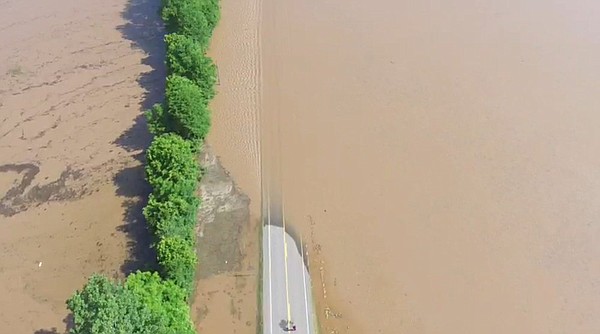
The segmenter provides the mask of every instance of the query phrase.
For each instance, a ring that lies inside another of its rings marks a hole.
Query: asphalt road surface
[[[296,241],[280,226],[267,225],[263,227],[263,334],[291,333],[302,334],[316,334],[317,330],[311,292],[310,276],[303,260],[306,253],[302,245],[297,245]],[[291,320],[296,326],[296,331],[286,331],[286,324]]]

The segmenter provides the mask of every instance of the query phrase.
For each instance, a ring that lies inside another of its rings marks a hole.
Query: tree
[[[193,243],[195,237],[194,232],[197,217],[196,217],[199,200],[194,195],[190,198],[185,198],[173,195],[167,198],[162,200],[151,194],[147,204],[143,211],[144,215],[149,226],[153,229],[158,240],[168,236],[177,236]]]
[[[211,23],[210,24],[205,15],[205,7],[204,0],[163,0],[162,17],[166,25],[167,31],[180,33],[193,39],[199,42],[204,48],[207,47],[212,34]]]
[[[145,114],[147,121],[148,126],[150,133],[156,135],[160,135],[168,132],[168,123],[167,116],[165,112],[165,109],[162,104],[155,104],[152,108],[146,111]]]
[[[175,284],[188,292],[188,294],[192,292],[196,266],[197,262],[197,256],[194,248],[194,244],[179,237],[166,237],[159,242],[157,249],[157,253],[158,261],[162,268],[163,276],[167,279],[172,280]]]
[[[74,327],[70,330],[70,334],[156,334],[158,329],[151,313],[138,298],[120,284],[111,282],[108,278],[98,275],[93,275],[81,291],[77,291],[67,302],[68,309],[73,313]]]
[[[206,101],[210,100],[215,96],[214,87],[216,80],[216,67],[211,58],[207,57],[199,44],[191,38],[183,35],[174,33],[165,36],[167,51],[166,61],[169,74],[173,74],[185,77],[195,83],[201,90]]]
[[[217,25],[220,19],[220,11],[219,0],[202,0],[203,4],[203,10],[205,17],[207,21],[207,25],[210,30],[212,37],[212,33]]]
[[[153,189],[153,195],[157,198],[165,199],[172,195],[177,195],[187,199],[194,196],[200,172],[191,144],[176,134],[164,134],[154,138],[146,153],[147,160],[146,173],[146,177]]]
[[[196,334],[189,313],[189,308],[186,302],[186,291],[176,285],[170,281],[164,281],[156,272],[137,272],[128,276],[125,287],[135,295],[158,321],[158,333],[181,334]]]
[[[166,90],[166,104],[168,115],[170,131],[175,132],[185,139],[198,143],[206,137],[210,128],[211,122],[210,113],[207,106],[208,102],[200,88],[189,79],[176,75],[172,75],[167,79]]]

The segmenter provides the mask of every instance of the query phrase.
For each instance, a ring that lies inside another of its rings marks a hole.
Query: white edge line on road
[[[267,223],[268,245],[268,263],[269,297],[269,315],[270,329],[270,333],[273,334],[273,320],[272,285],[272,270],[271,247],[271,214],[270,203],[268,203],[267,214]],[[269,199],[266,200],[269,202]]]
[[[304,252],[302,236],[301,237],[300,242],[301,246],[302,272],[303,277],[304,293],[305,309],[306,321],[307,329],[306,333],[311,333],[310,328],[309,316],[308,305],[308,298],[307,294],[306,277],[305,271],[304,256]]]
[[[286,299],[287,317],[288,325],[291,321],[291,310],[289,296],[289,290],[288,267],[288,255],[286,235],[285,210],[284,208],[283,195],[282,198],[282,211],[281,215],[282,217],[283,233],[284,255],[285,282],[286,288]]]

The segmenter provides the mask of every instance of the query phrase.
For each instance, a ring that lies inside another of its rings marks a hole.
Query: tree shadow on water
[[[162,101],[164,96],[166,69],[164,62],[165,57],[164,30],[159,11],[161,6],[161,0],[129,0],[122,16],[127,22],[117,28],[123,38],[130,41],[132,49],[142,50],[145,56],[141,63],[148,66],[149,70],[139,75],[137,82],[144,91],[140,105],[139,113],[131,127],[121,134],[112,143],[133,154],[140,163],[136,166],[123,169],[112,179],[117,188],[117,195],[127,198],[123,204],[125,211],[123,224],[116,229],[126,234],[128,238],[127,246],[130,256],[121,267],[121,271],[126,275],[137,270],[156,270],[156,254],[151,247],[152,241],[152,235],[148,230],[142,212],[151,189],[144,178],[144,150],[149,146],[152,137],[148,130],[143,112],[153,105]],[[63,332],[55,328],[35,330],[32,334],[59,334],[68,333],[73,326],[72,314],[63,319],[66,328]]]
[[[138,270],[156,270],[156,255],[155,250],[151,247],[153,240],[153,236],[149,230],[142,212],[150,192],[150,187],[146,182],[144,178],[144,167],[141,163],[140,165],[123,169],[115,176],[114,181],[117,186],[117,194],[127,198],[123,203],[125,210],[124,217],[124,223],[116,228],[117,230],[128,235],[127,248],[129,251],[129,257],[121,267],[121,271],[127,275]]]
[[[57,328],[53,327],[49,329],[40,329],[33,332],[33,334],[67,334],[73,327],[74,326],[73,321],[73,316],[74,315],[70,314],[62,320],[65,325],[65,330],[59,332]]]
[[[34,331],[33,334],[63,334],[62,332],[58,332],[57,328],[53,328],[49,329],[42,329]]]
[[[151,137],[148,131],[143,111],[147,110],[153,105],[162,101],[164,96],[166,70],[165,61],[164,27],[160,16],[161,0],[130,0],[127,5],[122,15],[127,22],[117,28],[125,39],[129,40],[133,49],[142,50],[145,56],[141,63],[149,66],[150,70],[140,74],[137,80],[138,84],[143,88],[144,92],[140,108],[140,113],[136,118],[133,126],[120,135],[114,142],[116,144],[129,152],[142,150],[148,147]]]
[[[123,169],[116,175],[113,181],[117,187],[117,195],[125,197],[124,205],[125,211],[123,224],[116,229],[126,234],[128,238],[129,259],[122,265],[121,270],[124,274],[129,274],[137,270],[152,270],[156,268],[156,253],[151,247],[153,239],[144,219],[142,212],[151,189],[145,180],[144,173],[144,150],[149,146],[152,137],[148,130],[145,118],[143,113],[153,105],[162,101],[164,96],[166,70],[164,61],[165,57],[164,30],[160,14],[161,0],[129,0],[122,15],[126,22],[118,28],[124,39],[130,40],[132,49],[142,50],[145,56],[141,63],[148,66],[149,70],[139,75],[137,82],[144,91],[139,112],[133,125],[112,142],[132,154],[141,164]]]
[[[113,143],[131,153],[138,152],[134,157],[139,161],[143,162],[144,158],[144,150],[148,147],[152,137],[148,129],[145,116],[141,110],[140,114],[136,117],[132,126],[121,134]]]

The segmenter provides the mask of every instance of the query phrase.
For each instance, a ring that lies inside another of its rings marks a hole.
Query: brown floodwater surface
[[[72,321],[65,302],[94,272],[121,279],[127,273],[146,266],[155,256],[149,248],[149,238],[142,215],[142,209],[149,190],[144,180],[143,151],[150,139],[142,113],[153,103],[161,100],[164,89],[164,52],[158,0],[142,0],[72,1],[0,0],[0,333],[63,333]]]
[[[600,331],[600,133],[600,1],[499,1],[312,0],[262,0],[262,125],[280,127],[266,145],[279,160],[287,219],[308,238],[312,230],[318,262],[313,269],[322,267],[328,294],[323,299],[319,270],[312,271],[316,295],[320,295],[318,310],[324,328],[342,333],[593,333]],[[324,308],[329,307],[335,316],[325,317]]]
[[[208,140],[219,156],[223,164],[235,177],[238,186],[253,199],[251,208],[254,214],[259,214],[260,200],[260,179],[258,109],[260,100],[259,91],[260,78],[259,67],[259,41],[258,30],[260,15],[260,0],[247,1],[240,3],[229,0],[221,0],[221,20],[215,31],[209,55],[213,57],[218,68],[217,94],[211,105],[213,126]]]

